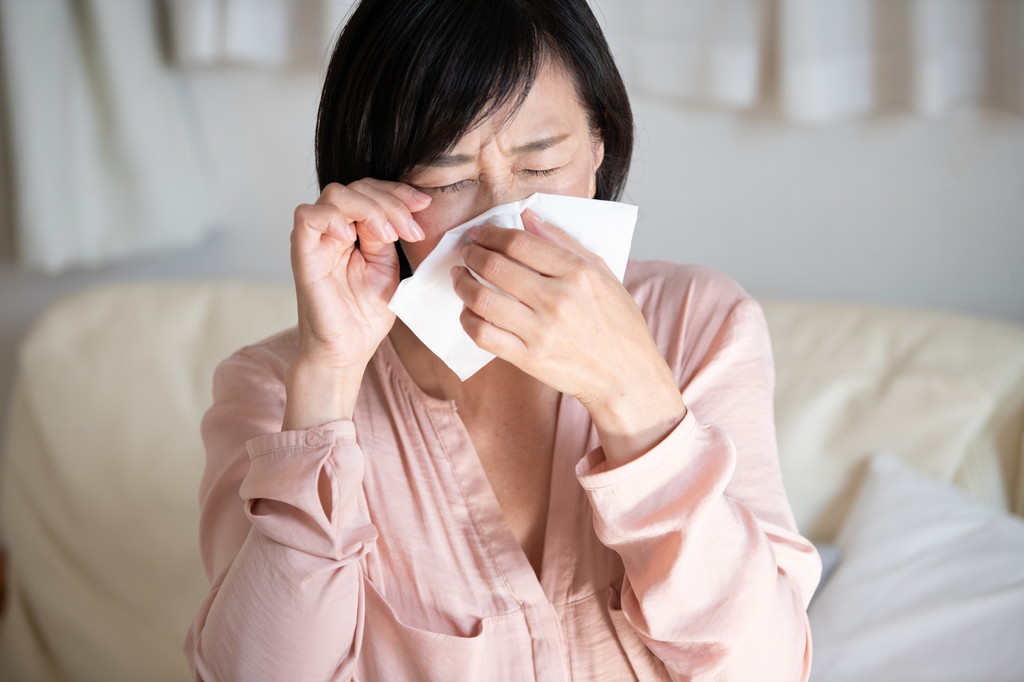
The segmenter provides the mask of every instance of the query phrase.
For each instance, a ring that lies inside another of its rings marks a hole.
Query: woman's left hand
[[[590,411],[610,460],[609,444],[626,460],[643,453],[686,414],[675,379],[654,342],[643,315],[628,292],[602,260],[564,232],[527,210],[523,214],[524,231],[485,225],[470,231],[470,243],[461,248],[466,267],[458,266],[451,271],[455,290],[465,305],[460,322],[476,344],[559,391],[576,397]],[[470,274],[469,269],[500,291],[487,288]]]

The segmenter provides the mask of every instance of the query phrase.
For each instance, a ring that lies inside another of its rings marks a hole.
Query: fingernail
[[[413,187],[411,197],[416,201],[420,203],[427,201],[431,199],[430,195],[429,195],[414,188]]]
[[[392,241],[397,241],[399,237],[397,233],[389,221],[384,224],[384,231],[387,237]]]
[[[476,241],[480,231],[480,226],[474,226],[469,229],[466,233],[466,237],[471,241]]]
[[[344,230],[346,238],[354,242],[357,238],[357,232],[351,224],[346,224]]]
[[[524,229],[528,224],[530,230],[543,236],[550,234],[545,228],[546,224],[542,218],[531,209],[527,207],[521,215],[524,222]]]
[[[459,266],[455,265],[457,266],[452,266],[449,273],[451,278],[454,279],[458,272],[459,268]]]
[[[410,218],[407,226],[410,231],[420,240],[425,239],[425,234],[422,229],[414,219]]]

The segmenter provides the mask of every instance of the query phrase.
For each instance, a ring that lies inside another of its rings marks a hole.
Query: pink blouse
[[[630,463],[609,469],[586,410],[571,397],[560,401],[542,569],[538,578],[507,524],[454,403],[429,397],[412,381],[386,338],[366,370],[353,420],[331,422],[309,430],[282,432],[285,373],[297,350],[297,331],[289,330],[235,353],[218,367],[214,380],[214,402],[201,425],[209,459],[201,485],[201,549],[212,589],[191,624],[184,650],[197,680],[549,681],[564,680],[805,680],[810,672],[811,644],[806,608],[820,575],[819,555],[797,530],[781,481],[773,423],[773,366],[767,327],[759,306],[729,278],[706,268],[649,262],[631,264],[624,282],[643,311],[660,348],[677,377],[689,414],[663,441]]]

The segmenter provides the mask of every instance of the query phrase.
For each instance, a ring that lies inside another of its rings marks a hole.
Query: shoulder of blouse
[[[743,345],[767,340],[766,326],[759,304],[730,276],[707,266],[656,261],[630,261],[623,284],[633,297],[648,323],[655,341],[670,364],[681,371],[687,366],[694,372],[702,357],[731,339],[750,336]]]
[[[281,331],[263,339],[237,349],[219,363],[218,371],[223,371],[230,368],[236,371],[243,371],[247,370],[279,378],[283,381],[288,368],[296,356],[298,349],[298,331],[295,326]]]
[[[729,312],[739,302],[752,297],[729,275],[708,266],[693,264],[681,264],[662,261],[653,260],[649,261],[629,261],[623,283],[641,308],[678,307],[683,303],[695,310],[717,309]]]

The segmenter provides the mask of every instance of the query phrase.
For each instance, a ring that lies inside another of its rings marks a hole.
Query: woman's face
[[[603,158],[603,143],[591,134],[585,111],[578,101],[572,78],[560,68],[549,63],[541,68],[529,93],[519,110],[509,120],[506,112],[500,111],[463,136],[447,155],[432,163],[415,168],[401,180],[433,196],[430,206],[414,215],[427,237],[421,242],[402,242],[403,249],[414,270],[437,244],[445,232],[494,206],[525,198],[536,192],[592,198],[596,190],[596,172]]]

